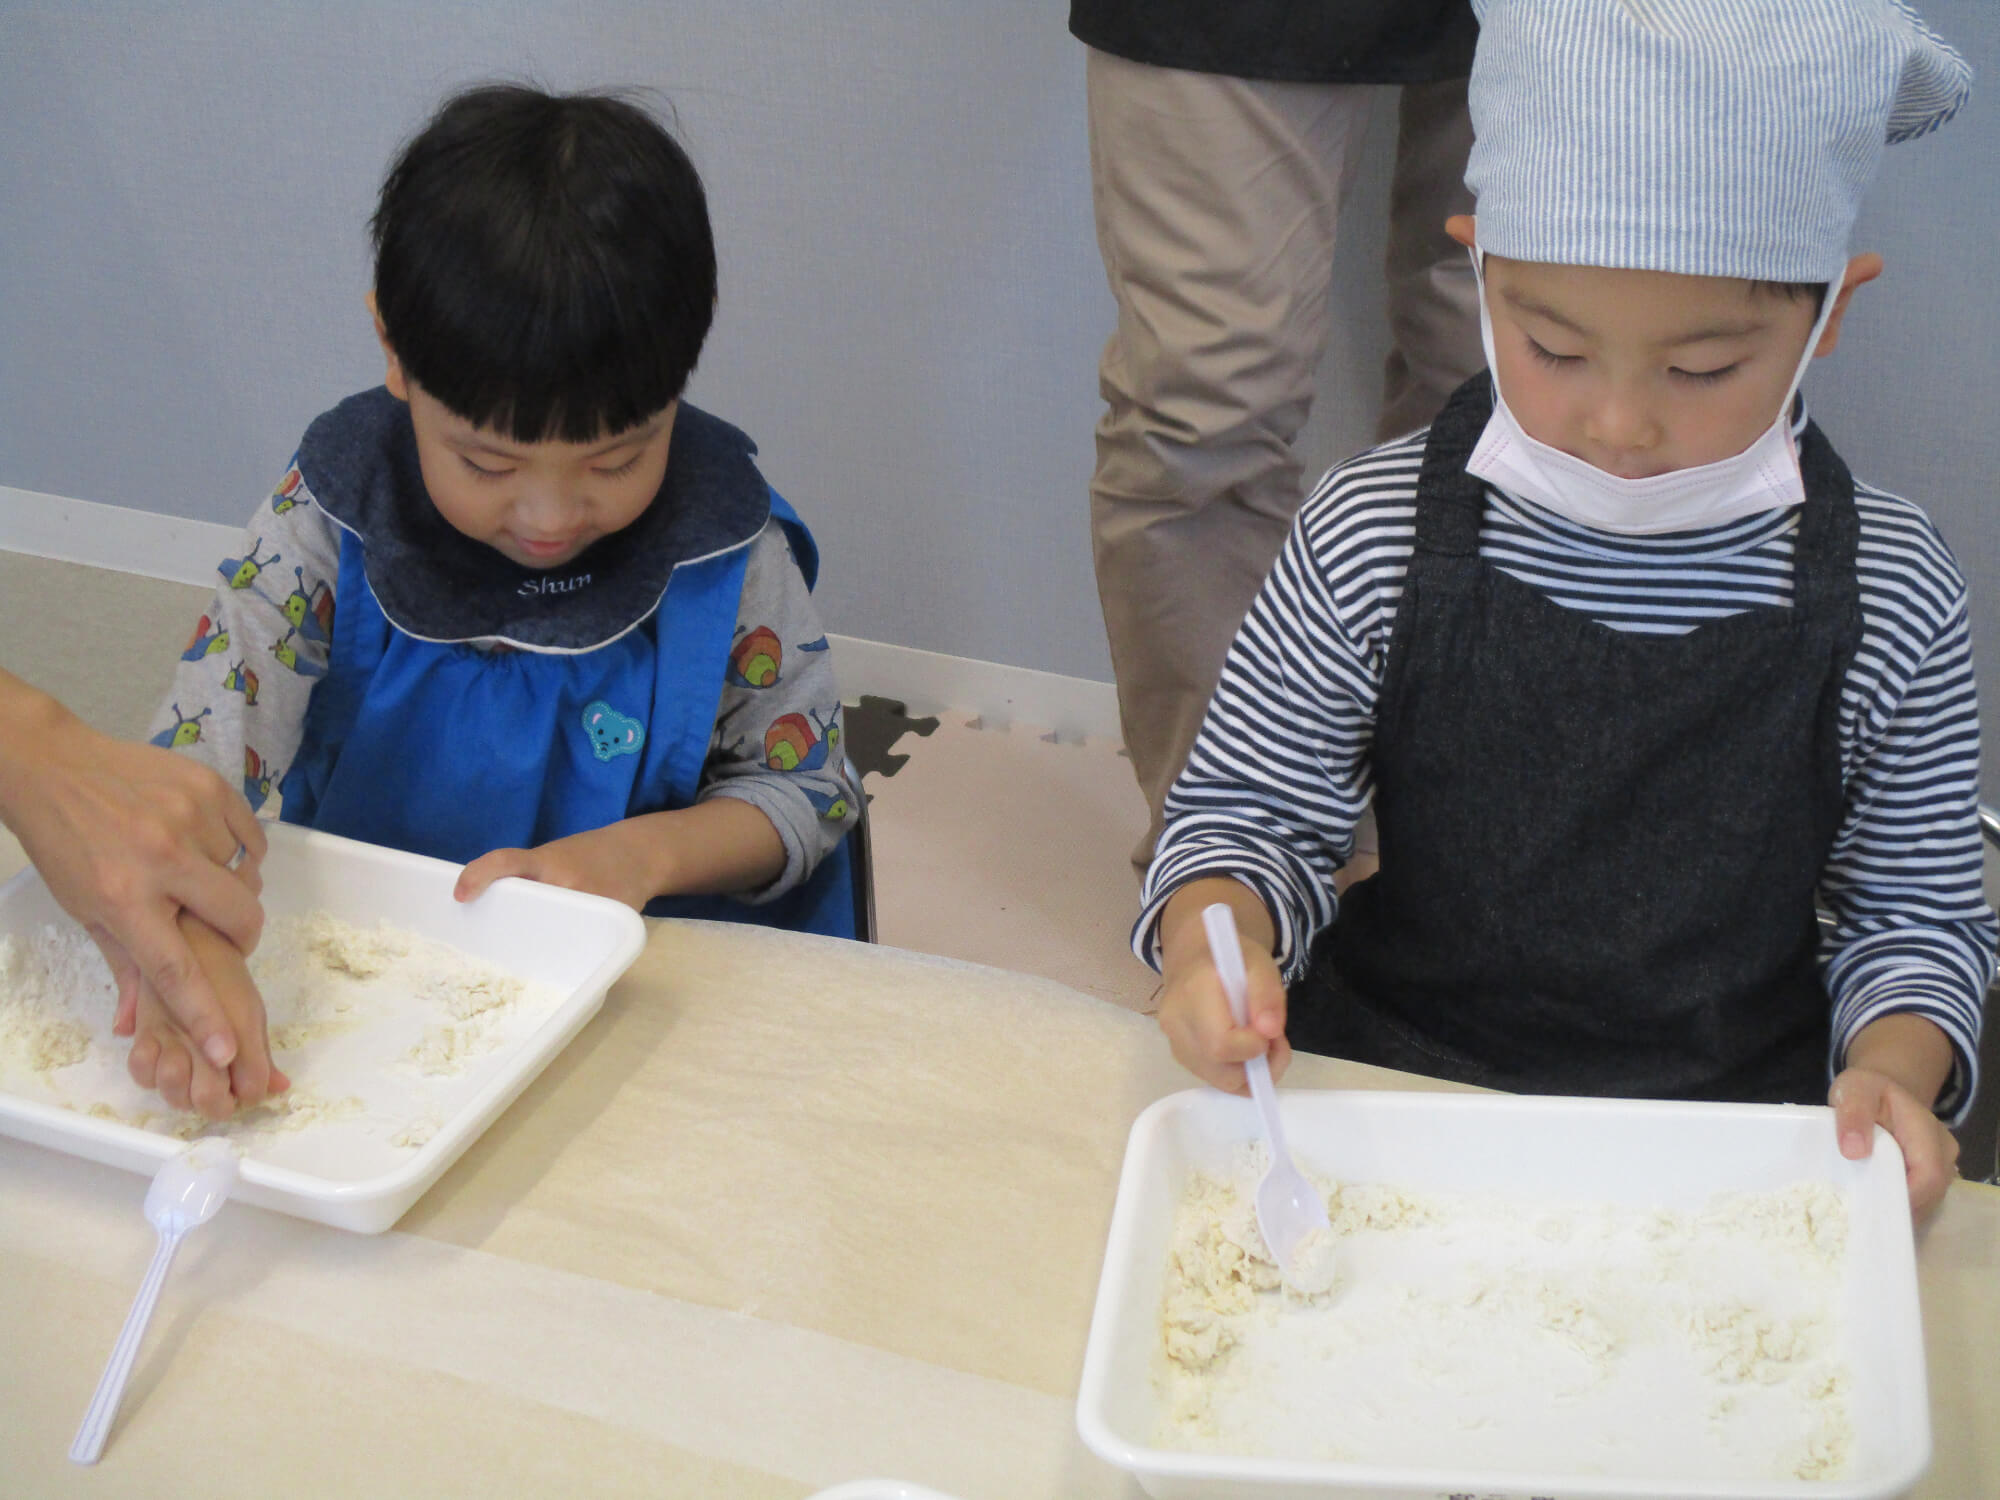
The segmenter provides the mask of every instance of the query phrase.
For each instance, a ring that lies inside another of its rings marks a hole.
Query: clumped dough
[[[1685,1462],[1689,1476],[1832,1479],[1847,1474],[1853,1443],[1838,1305],[1848,1235],[1845,1203],[1826,1183],[1803,1183],[1772,1192],[1720,1194],[1695,1212],[1411,1192],[1385,1183],[1328,1185],[1328,1284],[1283,1283],[1255,1224],[1254,1195],[1265,1161],[1247,1147],[1224,1169],[1190,1176],[1168,1246],[1157,1379],[1165,1408],[1158,1442],[1181,1449],[1389,1464],[1422,1463],[1650,1475],[1649,1462]],[[1594,1426],[1603,1436],[1593,1448],[1575,1440]]]
[[[423,1030],[399,1062],[391,1052],[385,1066],[427,1079],[456,1077],[518,1033],[520,1012],[559,1004],[559,994],[445,944],[386,923],[367,928],[316,911],[272,920],[248,966],[265,1002],[272,1048],[294,1080],[292,1089],[221,1123],[164,1107],[122,1107],[99,1098],[70,1105],[91,1116],[189,1140],[199,1135],[276,1136],[339,1122],[370,1124],[366,1102],[346,1088],[328,1088],[310,1074],[326,1043],[364,1028],[396,1022],[407,1037],[413,1011]],[[116,989],[100,953],[79,926],[64,921],[18,937],[0,937],[0,1079],[24,1074],[63,1101],[69,1086],[52,1076],[98,1055],[93,1070],[123,1075],[123,1041],[109,1036]],[[399,1148],[417,1149],[441,1127],[434,1115],[414,1122],[400,1111],[377,1127]]]
[[[92,1029],[85,1017],[89,1011],[101,1009],[107,1018],[115,1001],[115,984],[97,947],[79,927],[44,924],[27,938],[0,937],[0,1075],[13,1071],[42,1077],[85,1060],[90,1050]]]

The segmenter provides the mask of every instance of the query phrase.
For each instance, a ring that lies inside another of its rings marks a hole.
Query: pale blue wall
[[[364,222],[387,157],[445,90],[478,77],[527,75],[557,88],[640,83],[663,91],[709,184],[722,261],[722,309],[692,394],[759,437],[768,473],[814,522],[826,552],[822,605],[834,631],[1076,675],[1109,677],[1084,525],[1097,352],[1112,317],[1090,223],[1080,47],[1066,35],[1064,0],[695,0],[581,4],[185,3],[0,3],[0,484],[236,524],[275,477],[309,417],[381,373],[360,300],[368,282]],[[1923,500],[1974,577],[1990,736],[2000,725],[2000,539],[1987,502],[2000,468],[2000,192],[2000,20],[1989,0],[1929,0],[1927,14],[1979,67],[1990,88],[1938,137],[1893,151],[1859,238],[1888,257],[1890,273],[1859,299],[1841,353],[1808,385],[1816,410],[1858,473]],[[1354,448],[1370,429],[1384,332],[1376,301],[1387,119],[1378,109],[1372,157],[1353,199],[1336,288],[1351,334],[1330,356],[1307,446],[1316,467]]]

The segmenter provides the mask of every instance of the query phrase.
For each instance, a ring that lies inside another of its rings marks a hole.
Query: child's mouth
[[[517,536],[513,540],[525,557],[537,561],[551,561],[560,559],[574,550],[576,538],[562,538],[543,540]]]

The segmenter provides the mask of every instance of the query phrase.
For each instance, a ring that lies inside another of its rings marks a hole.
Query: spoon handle
[[[162,1230],[153,1256],[68,1455],[77,1464],[94,1464],[101,1455],[152,1313],[182,1237],[183,1230]]]
[[[1247,975],[1233,912],[1227,904],[1218,902],[1203,909],[1202,915],[1209,947],[1234,1020],[1240,1026],[1247,1026]],[[1266,1054],[1261,1054],[1244,1063],[1250,1090],[1271,1145],[1274,1163],[1290,1161]]]

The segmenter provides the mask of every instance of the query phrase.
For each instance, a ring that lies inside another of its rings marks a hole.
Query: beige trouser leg
[[[1147,863],[1160,827],[1162,803],[1196,735],[1230,641],[1273,560],[1301,498],[1300,464],[1292,446],[1312,407],[1315,371],[1329,334],[1328,291],[1340,205],[1354,174],[1371,90],[1355,86],[1265,83],[1138,65],[1092,50],[1086,64],[1097,235],[1119,316],[1099,369],[1106,409],[1097,426],[1097,465],[1091,488],[1095,559],[1127,747],[1153,820],[1133,859]],[[1391,335],[1379,435],[1392,437],[1425,425],[1456,386],[1482,366],[1474,282],[1463,250],[1443,233],[1444,218],[1473,208],[1462,178],[1471,136],[1463,79],[1402,90],[1386,269]],[[1359,840],[1372,851],[1372,827]]]
[[[1444,233],[1443,222],[1453,214],[1472,214],[1475,199],[1462,180],[1472,140],[1465,79],[1402,88],[1385,269],[1392,348],[1386,364],[1384,403],[1377,430],[1378,439],[1392,439],[1428,425],[1453,391],[1486,364],[1479,334],[1476,282],[1466,250]]]
[[[1127,749],[1154,818],[1134,862],[1149,860],[1165,796],[1194,739],[1231,639],[1275,556],[1301,499],[1300,462],[1292,446],[1311,409],[1314,375],[1328,332],[1328,287],[1340,203],[1354,171],[1369,102],[1367,88],[1256,82],[1135,64],[1092,50],[1087,71],[1095,227],[1119,316],[1099,369],[1106,409],[1097,426],[1097,464],[1091,488],[1095,558]]]

